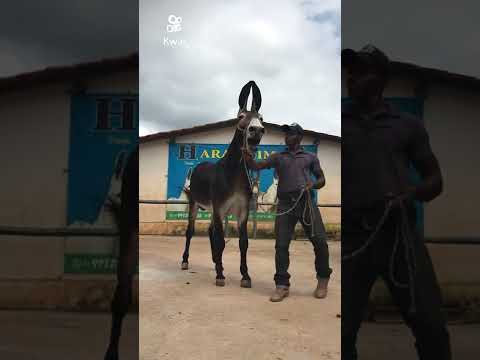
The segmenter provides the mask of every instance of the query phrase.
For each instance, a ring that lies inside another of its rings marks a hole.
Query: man
[[[316,298],[326,298],[328,282],[331,272],[329,265],[329,255],[325,229],[318,208],[312,199],[312,189],[321,189],[325,184],[325,178],[316,155],[303,150],[300,145],[303,135],[303,130],[300,125],[294,124],[282,126],[285,133],[286,150],[280,153],[275,153],[271,155],[264,161],[255,162],[249,152],[244,148],[243,153],[249,167],[256,170],[274,168],[278,176],[278,186],[277,195],[278,199],[277,214],[275,225],[276,242],[275,247],[275,255],[276,273],[274,277],[276,288],[270,299],[273,302],[279,302],[289,295],[290,277],[288,272],[289,262],[289,245],[293,235],[295,226],[299,220],[302,224],[305,232],[313,244],[315,256],[315,262],[318,284],[314,294]],[[312,175],[317,179],[313,183]]]
[[[438,162],[430,146],[428,135],[420,120],[396,111],[383,100],[383,93],[389,77],[389,61],[385,54],[370,44],[358,51],[347,49],[342,51],[342,65],[347,71],[347,89],[351,102],[342,108],[342,360],[357,359],[356,338],[372,286],[378,277],[383,278],[406,323],[411,329],[416,341],[416,347],[419,358],[423,360],[436,360],[451,359],[450,343],[444,315],[441,310],[441,295],[427,248],[420,237],[415,223],[416,217],[414,201],[430,201],[442,192],[442,178]],[[413,183],[410,164],[416,169],[421,179]]]

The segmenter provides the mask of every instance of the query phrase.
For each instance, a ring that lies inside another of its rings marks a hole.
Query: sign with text
[[[169,148],[167,198],[170,200],[187,200],[186,196],[183,190],[188,183],[187,177],[191,170],[198,164],[205,161],[210,162],[215,162],[221,159],[225,155],[229,145],[223,144],[170,143]],[[278,181],[275,176],[273,168],[260,171],[259,192],[258,202],[274,203],[276,199],[277,185]],[[188,205],[184,204],[168,204],[166,214],[166,220],[188,220]],[[280,152],[285,150],[285,145],[259,145],[255,154],[255,160],[264,160],[270,155],[275,152]],[[258,211],[256,215],[257,221],[274,221],[273,206],[259,206]],[[202,220],[206,220],[210,219],[210,213],[205,211],[199,211],[197,219]],[[317,153],[317,145],[304,145],[303,148],[307,151]]]
[[[68,173],[68,189],[67,226],[74,228],[114,229],[116,225],[110,204],[114,202],[120,205],[120,196],[122,175],[127,159],[138,143],[138,95],[126,94],[76,94],[71,96],[70,143]],[[115,251],[118,247],[118,238],[114,237],[111,245],[105,246],[105,242],[111,242],[108,238],[101,237],[96,241],[73,239],[67,239],[67,252],[64,259],[64,272],[69,273],[115,273],[116,264]],[[69,252],[69,244],[76,250]]]

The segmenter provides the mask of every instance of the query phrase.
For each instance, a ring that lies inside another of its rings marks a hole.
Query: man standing
[[[312,189],[321,189],[325,184],[325,178],[316,154],[304,151],[300,145],[303,135],[303,130],[300,125],[295,124],[281,126],[285,133],[286,150],[280,153],[274,153],[263,161],[256,162],[245,148],[243,152],[244,157],[249,167],[256,170],[274,168],[278,176],[278,188],[277,193],[278,201],[275,229],[276,240],[275,249],[275,255],[276,273],[274,277],[276,288],[270,299],[273,303],[281,301],[289,295],[290,277],[288,272],[289,262],[289,246],[296,224],[300,221],[314,248],[316,269],[318,284],[314,294],[317,299],[326,297],[329,278],[332,271],[329,266],[329,255],[325,229],[318,208],[312,199]],[[312,175],[317,179],[313,183]]]
[[[389,77],[389,61],[385,54],[370,44],[358,51],[347,49],[342,51],[342,65],[347,71],[347,88],[351,103],[342,108],[342,360],[357,360],[356,343],[357,335],[372,286],[379,276],[383,278],[406,323],[411,329],[416,341],[416,347],[419,358],[423,360],[444,360],[451,359],[450,343],[444,315],[441,310],[441,295],[428,251],[417,230],[414,201],[430,201],[442,192],[442,178],[438,162],[430,146],[428,135],[420,120],[396,111],[383,100],[383,93]],[[416,169],[420,176],[420,181],[412,182],[410,164]]]

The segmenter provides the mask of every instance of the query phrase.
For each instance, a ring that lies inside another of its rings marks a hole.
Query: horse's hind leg
[[[188,224],[186,232],[186,239],[185,248],[184,252],[182,256],[182,260],[181,269],[186,271],[188,268],[189,251],[191,239],[193,237],[195,229],[195,221],[197,216],[198,210],[198,205],[194,202],[190,200],[189,207],[189,215]]]
[[[242,277],[241,283],[241,287],[247,288],[251,288],[251,281],[250,277],[248,273],[247,260],[248,240],[247,223],[247,219],[243,219],[238,221],[239,237],[239,245],[241,257],[240,264],[240,270]]]
[[[208,231],[210,243],[211,249],[212,258],[212,262],[216,263],[215,262],[214,255],[214,238],[213,225],[213,221],[209,226]]]
[[[212,238],[213,260],[215,264],[216,276],[216,286],[225,286],[225,278],[223,274],[223,270],[222,257],[225,246],[224,231],[221,217],[214,211],[212,223],[213,227],[212,232]]]

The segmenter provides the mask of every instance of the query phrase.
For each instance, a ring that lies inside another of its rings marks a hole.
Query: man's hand
[[[406,204],[407,203],[415,200],[415,190],[416,189],[412,188],[405,192],[396,195],[392,193],[387,193],[386,196],[387,200],[390,204],[392,208],[396,208]]]
[[[248,167],[252,169],[256,169],[255,162],[250,151],[247,148],[241,147],[242,155]]]
[[[305,188],[308,192],[309,191],[313,189],[318,189],[316,190],[323,188],[325,185],[325,179],[322,172],[321,176],[315,181],[313,181],[310,179],[308,179]]]
[[[306,184],[305,189],[307,191],[309,191],[313,189],[315,184],[312,181],[308,180]]]
[[[241,148],[242,154],[245,160],[249,161],[252,160],[252,156],[251,152],[246,148],[244,147]]]
[[[271,166],[269,162],[265,160],[261,161],[255,161],[254,156],[248,149],[241,147],[242,155],[247,164],[247,165],[250,169],[257,170],[261,170],[266,168],[270,168]]]

